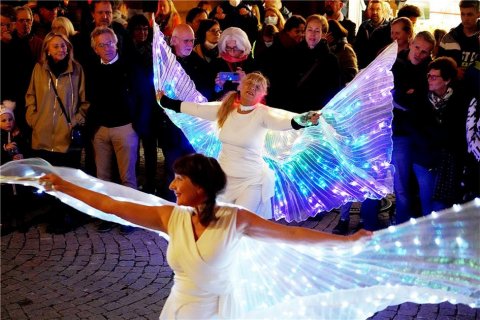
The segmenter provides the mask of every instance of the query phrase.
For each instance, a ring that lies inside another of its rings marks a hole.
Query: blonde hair
[[[265,9],[265,16],[267,11],[271,11],[274,12],[278,19],[277,25],[276,26],[279,30],[279,31],[283,30],[285,23],[285,19],[281,13],[280,10],[274,7],[268,7],[266,8]]]
[[[71,43],[65,34],[61,33],[49,32],[45,37],[42,46],[42,50],[40,62],[43,64],[47,63],[48,50],[48,46],[51,41],[56,37],[58,37],[62,39],[66,44],[67,48],[67,56],[70,62],[74,59],[73,54],[73,47]]]
[[[56,33],[63,33],[69,38],[74,35],[76,34],[76,32],[72,23],[68,18],[64,17],[56,17],[52,22],[51,27],[52,25],[52,31]]]
[[[166,2],[168,5],[170,10],[169,15],[168,21],[165,27],[167,29],[173,30],[175,26],[174,24],[175,22],[174,20],[175,16],[181,17],[180,16],[172,0],[166,0]],[[157,7],[157,11],[156,16],[159,16],[158,9]],[[158,1],[158,5],[160,2],[161,1]]]
[[[222,103],[217,113],[217,124],[219,128],[222,128],[224,124],[230,113],[238,107],[239,103],[238,99],[239,97],[237,91],[231,91],[226,94],[222,100]],[[265,95],[267,93],[268,83],[268,79],[259,72],[253,72],[246,75],[240,82],[239,87],[241,87],[247,82],[251,82],[259,84]]]
[[[320,23],[321,25],[322,30],[322,34],[324,34],[328,33],[329,27],[328,21],[325,17],[318,14],[312,14],[314,15],[310,15],[306,20],[305,28],[307,28],[309,23],[313,21],[316,21]]]

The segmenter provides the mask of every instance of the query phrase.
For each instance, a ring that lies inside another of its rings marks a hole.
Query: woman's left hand
[[[360,229],[360,230],[353,234],[348,236],[347,237],[349,241],[357,241],[357,240],[365,238],[366,239],[370,238],[373,236],[373,232],[372,231],[368,231],[364,229]]]

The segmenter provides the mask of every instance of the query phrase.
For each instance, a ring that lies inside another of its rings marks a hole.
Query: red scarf
[[[223,59],[228,62],[233,63],[241,62],[245,61],[248,57],[248,55],[244,55],[239,58],[236,58],[231,56],[225,52],[222,52],[220,55],[222,59]]]

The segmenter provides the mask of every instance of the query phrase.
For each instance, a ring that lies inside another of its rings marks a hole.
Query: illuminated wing
[[[450,209],[377,232],[370,239],[352,243],[324,242],[317,245],[295,245],[261,241],[244,236],[239,239],[237,262],[231,271],[234,284],[231,300],[235,314],[229,314],[227,318],[256,319],[363,319],[388,306],[408,301],[420,303],[437,303],[448,300],[453,303],[464,303],[474,307],[480,305],[480,198],[468,204],[457,205]],[[65,179],[79,185],[119,199],[149,205],[171,204],[163,199],[123,186],[93,178],[78,170],[69,168],[53,167],[40,158],[8,162],[0,167],[0,183],[24,184],[44,189],[38,182],[38,177],[45,173],[52,172],[59,174]],[[53,196],[83,212],[101,219],[129,225],[127,221],[94,209],[79,201],[60,192],[50,191]],[[168,238],[166,234],[160,233],[162,237]]]
[[[1,183],[19,184],[38,188],[40,191],[44,191],[44,187],[39,182],[39,177],[48,173],[54,173],[68,181],[86,188],[109,196],[118,200],[129,201],[151,206],[163,205],[167,204],[171,205],[175,204],[158,197],[121,185],[111,182],[101,180],[88,175],[81,170],[65,167],[54,167],[45,160],[38,158],[31,158],[22,160],[8,162],[0,167],[1,174],[0,179]],[[114,215],[105,213],[95,209],[78,200],[63,193],[52,191],[47,192],[58,198],[63,202],[72,207],[87,214],[100,219],[126,225],[135,225]],[[157,233],[168,239],[167,235],[157,230],[151,230]]]
[[[388,306],[400,304],[408,301],[418,303],[439,303],[445,301],[468,304],[474,308],[480,305],[480,208],[480,198],[468,204],[455,206],[454,208],[377,232],[369,241],[357,242],[355,246],[347,243],[327,243],[305,246],[263,242],[246,237],[242,239],[241,254],[235,276],[237,286],[234,297],[241,305],[239,318],[252,319],[365,319]]]
[[[397,47],[394,43],[387,49],[368,67],[364,70],[343,90],[335,96],[323,110],[319,125],[298,131],[281,132],[269,131],[265,142],[264,159],[275,172],[275,195],[273,201],[274,215],[276,219],[284,218],[288,221],[302,221],[321,211],[327,211],[339,207],[346,202],[361,201],[367,198],[379,199],[392,192],[392,167],[390,163],[392,150],[391,131],[392,110],[390,90],[394,87],[390,69],[396,58]],[[154,59],[155,85],[157,90],[163,90],[169,97],[186,101],[200,102],[204,100],[182,68],[166,43],[157,25],[154,27]],[[174,123],[181,128],[197,152],[216,157],[220,149],[217,127],[215,123],[187,115],[166,110]]]
[[[153,49],[154,83],[156,91],[162,90],[170,98],[184,101],[201,103],[208,101],[197,91],[194,83],[185,72],[168,45],[165,41],[164,37],[159,27],[155,22],[154,27]],[[172,121],[182,130],[192,146],[197,152],[217,158],[221,145],[218,139],[218,129],[216,123],[185,114],[175,112],[168,109],[164,109]]]
[[[266,139],[264,156],[265,160],[276,173],[275,192],[273,203],[275,219],[284,218],[288,221],[303,221],[321,211],[328,211],[348,202],[361,201],[367,198],[380,199],[393,191],[393,167],[391,163],[392,141],[391,137],[392,107],[392,99],[390,91],[393,87],[393,77],[390,70],[396,58],[397,46],[395,42],[375,59],[366,69],[362,70],[348,86],[341,91],[321,110],[320,124],[297,132],[278,132],[270,131]]]

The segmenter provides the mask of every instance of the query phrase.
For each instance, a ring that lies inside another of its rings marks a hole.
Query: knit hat
[[[15,119],[14,113],[13,111],[15,108],[15,102],[8,100],[4,100],[2,104],[0,104],[0,116],[4,114],[8,113]]]

